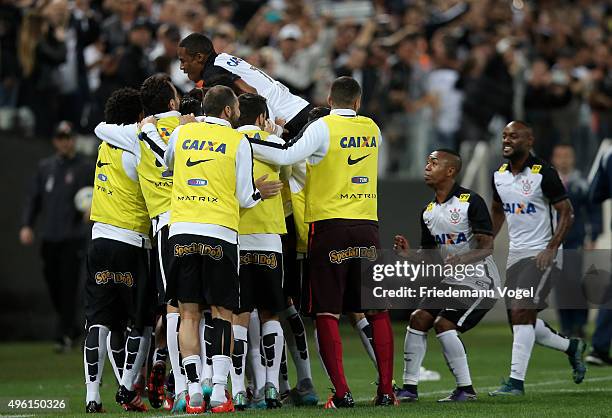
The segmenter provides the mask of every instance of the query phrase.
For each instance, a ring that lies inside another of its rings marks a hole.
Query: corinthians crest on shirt
[[[454,225],[458,224],[461,220],[460,208],[453,208],[449,210],[450,214],[449,222]]]
[[[521,192],[525,195],[530,195],[533,189],[533,181],[528,179],[525,179],[521,181]]]

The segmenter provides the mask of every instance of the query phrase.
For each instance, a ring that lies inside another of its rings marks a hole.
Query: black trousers
[[[58,318],[56,333],[56,339],[61,341],[62,337],[76,337],[80,332],[82,327],[77,325],[76,317],[79,308],[77,294],[78,294],[83,250],[85,244],[84,240],[68,240],[57,242],[42,241],[41,254],[43,262],[43,274],[48,287],[52,303]]]

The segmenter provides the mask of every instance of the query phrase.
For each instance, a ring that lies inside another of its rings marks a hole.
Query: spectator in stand
[[[572,98],[572,93],[569,87],[569,78],[561,71],[551,72],[545,60],[538,59],[532,64],[528,80],[524,101],[526,121],[531,124],[535,136],[538,140],[534,146],[535,154],[546,160],[550,160],[551,152],[554,147],[559,141],[559,132],[555,130],[552,118],[553,111],[569,105]]]
[[[431,43],[434,68],[429,75],[427,82],[427,90],[429,94],[435,97],[433,132],[434,149],[444,148],[457,150],[457,143],[456,138],[460,123],[463,92],[456,88],[456,84],[459,78],[457,54],[453,39],[440,31],[434,35]]]
[[[102,34],[105,40],[108,52],[113,52],[118,48],[125,46],[128,42],[128,34],[139,15],[139,2],[132,0],[111,0],[113,14],[102,22]]]
[[[2,0],[0,4],[0,42],[0,55],[2,62],[0,66],[0,131],[9,130],[13,128],[16,116],[19,82],[19,63],[17,55],[18,37],[22,18],[20,9],[15,5],[13,1],[6,1]]]
[[[396,48],[396,62],[391,68],[387,99],[387,112],[391,115],[389,130],[389,139],[393,146],[389,150],[391,158],[391,170],[401,174],[416,177],[422,174],[421,164],[417,163],[421,160],[421,155],[426,155],[430,145],[431,117],[432,107],[436,105],[435,97],[427,92],[427,70],[422,67],[418,50],[421,34],[413,34],[407,36],[399,42]]]
[[[32,9],[26,13],[20,33],[18,54],[23,76],[23,82],[20,89],[21,103],[31,108],[35,119],[35,133],[42,138],[49,138],[52,134],[59,110],[59,103],[58,98],[60,90],[59,80],[59,65],[66,61],[65,29],[61,26],[53,26],[41,10]]]

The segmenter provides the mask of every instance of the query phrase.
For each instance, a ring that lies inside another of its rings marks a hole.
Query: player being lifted
[[[561,336],[542,320],[537,318],[537,312],[546,306],[545,301],[559,274],[561,255],[558,251],[573,221],[573,209],[557,172],[551,165],[531,154],[534,138],[530,127],[521,121],[511,121],[504,129],[502,135],[503,156],[508,160],[493,175],[493,191],[492,214],[494,236],[498,234],[505,220],[507,220],[510,244],[505,285],[509,289],[533,289],[534,297],[520,300],[506,299],[509,319],[513,333],[512,355],[510,377],[497,391],[489,392],[491,396],[524,394],[524,382],[531,353],[535,343],[566,353],[572,368],[574,383],[581,383],[587,373],[583,358],[586,345],[582,339]]]
[[[428,157],[424,174],[425,183],[434,190],[435,197],[421,212],[421,248],[430,251],[439,250],[445,263],[450,265],[483,264],[482,270],[474,269],[474,274],[462,278],[444,277],[440,284],[448,288],[457,289],[490,290],[500,286],[499,274],[492,256],[493,248],[492,223],[484,200],[476,193],[459,185],[455,180],[463,165],[460,156],[454,151],[441,149],[431,153]],[[451,298],[425,298],[420,303],[421,308],[412,313],[404,344],[404,366],[403,387],[395,392],[400,401],[418,401],[417,387],[421,365],[425,355],[428,330],[433,328],[441,344],[445,359],[456,380],[456,388],[448,397],[438,400],[442,402],[456,402],[476,400],[476,394],[472,385],[465,347],[457,332],[464,333],[477,325],[487,312],[493,307],[495,300],[481,297]],[[395,237],[394,248],[401,256],[418,259],[417,254],[410,254],[408,240],[399,234]]]
[[[281,83],[273,79],[264,72],[239,58],[225,53],[217,54],[210,39],[201,33],[192,33],[179,42],[178,55],[182,70],[188,75],[189,79],[197,83],[201,87],[211,87],[215,85],[224,85],[232,88],[239,93],[256,93],[266,98],[270,119],[280,118],[286,122],[284,128],[288,130],[288,137],[294,137],[307,122],[308,113],[313,106],[300,97],[291,93],[288,88]]]

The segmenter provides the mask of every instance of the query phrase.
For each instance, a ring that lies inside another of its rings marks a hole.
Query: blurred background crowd
[[[69,120],[80,134],[89,134],[102,117],[104,103],[114,89],[124,86],[138,87],[146,77],[156,72],[166,72],[184,93],[193,86],[179,68],[176,52],[179,39],[196,30],[211,35],[217,52],[226,52],[243,57],[315,104],[324,104],[330,82],[337,76],[351,75],[361,83],[364,91],[362,113],[372,117],[382,126],[387,145],[382,168],[383,174],[410,177],[421,176],[423,156],[433,147],[442,146],[468,152],[476,141],[499,139],[500,127],[510,119],[524,119],[535,128],[537,154],[550,159],[555,143],[571,144],[575,148],[577,168],[588,169],[601,139],[612,134],[612,4],[603,0],[434,0],[314,1],[292,0],[0,0],[0,130],[49,139],[58,121]]]

